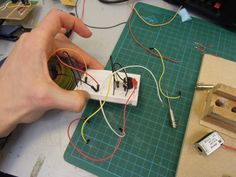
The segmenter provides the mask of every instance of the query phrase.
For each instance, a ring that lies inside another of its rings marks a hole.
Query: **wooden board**
[[[192,105],[188,123],[182,148],[177,171],[176,176],[180,177],[236,177],[236,152],[230,151],[223,148],[218,149],[209,156],[200,155],[193,145],[198,140],[209,132],[214,131],[200,124],[200,120],[203,116],[204,112],[204,103],[208,95],[208,91],[204,91],[195,91]],[[210,55],[204,55],[200,72],[198,79],[198,83],[214,84],[215,85],[218,83],[222,83],[236,88],[236,62],[234,62]],[[236,139],[234,139],[221,133],[220,134],[224,140],[226,145],[236,147]]]
[[[200,120],[200,124],[215,130],[219,132],[227,135],[235,139],[236,139],[236,110],[234,110],[236,107],[236,88],[231,87],[220,83],[215,86],[215,88],[211,90],[205,103],[205,116]]]

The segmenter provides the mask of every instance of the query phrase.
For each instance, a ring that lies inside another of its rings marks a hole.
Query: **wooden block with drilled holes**
[[[207,127],[216,129],[216,130],[234,138],[236,138],[236,89],[232,87],[222,84],[217,84],[208,95],[205,108],[205,115],[201,121],[199,122],[203,125],[207,126]]]
[[[217,94],[213,94],[218,97],[226,97],[229,101],[229,105],[232,105],[235,97],[236,96],[234,88],[236,88],[236,69],[236,63],[225,59],[210,55],[204,55],[197,83],[202,83],[216,85],[219,83],[223,83],[211,90],[196,90],[195,92],[185,136],[183,143],[180,157],[177,170],[176,177],[227,177],[225,176],[235,177],[236,171],[235,165],[236,163],[236,153],[233,151],[226,150],[222,148],[218,149],[209,156],[199,155],[198,151],[194,147],[194,143],[208,133],[217,130],[224,141],[228,146],[236,147],[236,139],[232,137],[234,137],[236,133],[233,133],[233,131],[225,129],[226,126],[228,129],[228,121],[232,120],[223,118],[229,116],[223,112],[219,112],[225,116],[218,118],[211,118],[210,122],[206,121],[206,106],[209,100],[210,95],[214,89]],[[221,127],[217,126],[215,122],[213,124],[211,120],[218,121],[223,120],[221,119],[225,120],[220,123]],[[223,70],[221,69],[224,68],[224,72],[218,72]],[[227,85],[224,88],[222,84]],[[234,126],[234,130],[236,129],[236,126]],[[225,134],[227,133],[231,136]],[[229,108],[229,112],[231,112]]]

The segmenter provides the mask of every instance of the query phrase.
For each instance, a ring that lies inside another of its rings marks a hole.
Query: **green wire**
[[[179,96],[169,96],[164,93],[162,89],[161,84],[162,79],[165,72],[165,65],[164,60],[159,50],[155,48],[153,48],[159,55],[161,60],[162,66],[162,72],[160,77],[158,81],[160,93],[166,98],[169,99],[179,99],[180,98],[180,94]]]

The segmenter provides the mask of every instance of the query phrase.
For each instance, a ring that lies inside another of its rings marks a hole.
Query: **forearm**
[[[76,46],[67,38],[61,33],[62,29],[72,30],[81,36],[87,38],[91,36],[92,34],[82,21],[60,10],[54,9],[45,17],[43,21],[38,24],[36,28],[29,33],[24,33],[17,42],[7,59],[1,67],[0,72],[0,137],[6,137],[18,124],[25,123],[30,123],[36,121],[42,114],[51,109],[61,109],[70,111],[81,112],[89,97],[88,93],[83,91],[77,90],[70,91],[64,90],[54,83],[49,74],[48,67],[48,61],[52,55],[57,55],[56,50],[63,49],[62,52],[66,49],[63,48],[72,48],[77,52],[72,52],[68,51],[71,55],[75,55],[75,59],[79,62],[83,62],[89,67],[96,69],[103,69],[103,66],[94,58]]]
[[[16,114],[15,112],[18,108],[17,107],[14,99],[15,95],[12,92],[13,88],[9,87],[9,81],[6,81],[6,78],[2,75],[4,74],[3,69],[2,67],[0,70],[0,88],[1,92],[0,97],[0,138],[8,136],[14,129],[17,125],[18,124],[17,119],[18,121],[17,116],[19,116],[19,113]]]

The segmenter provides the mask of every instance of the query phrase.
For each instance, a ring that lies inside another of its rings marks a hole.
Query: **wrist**
[[[15,128],[17,126],[18,122],[17,114],[15,112],[14,114],[14,109],[16,109],[16,107],[14,107],[13,102],[9,101],[10,99],[7,100],[2,94],[0,97],[0,138],[8,136]],[[10,106],[11,105],[13,106]]]
[[[2,150],[7,142],[10,136],[11,136],[11,132],[8,136],[0,138],[0,150]]]
[[[0,138],[5,137],[7,137],[16,127],[18,123],[17,122],[15,118],[14,117],[10,117],[10,113],[8,113],[4,110],[3,110],[0,108],[1,115],[0,120],[1,124],[0,125]]]

